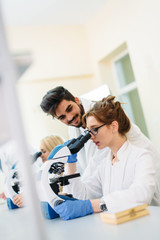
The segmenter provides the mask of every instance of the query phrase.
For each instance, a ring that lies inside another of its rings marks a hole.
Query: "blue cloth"
[[[71,140],[68,141],[63,144],[57,145],[50,153],[47,159],[48,160],[52,159],[59,150],[67,145]],[[68,163],[72,163],[77,162],[77,154],[72,154],[68,156],[67,164]]]
[[[72,201],[68,200],[63,203],[59,205],[54,207],[54,209],[60,217],[66,220],[72,219],[85,216],[93,213],[93,209],[90,200],[78,200]]]

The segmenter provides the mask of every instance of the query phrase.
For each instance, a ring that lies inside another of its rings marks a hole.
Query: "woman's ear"
[[[113,121],[111,125],[112,125],[112,129],[113,133],[118,132],[118,129],[119,125],[117,121]]]

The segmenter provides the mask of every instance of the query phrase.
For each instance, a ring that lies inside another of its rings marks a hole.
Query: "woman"
[[[61,144],[65,143],[64,142],[61,137],[52,135],[50,136],[48,136],[42,139],[40,143],[40,149],[42,154],[41,156],[43,163],[46,161],[50,153],[57,145]]]
[[[101,101],[97,102],[90,111],[86,113],[83,119],[91,135],[91,139],[99,150],[109,146],[109,153],[99,166],[97,166],[97,170],[93,176],[82,182],[80,178],[72,179],[72,181],[68,187],[75,198],[81,199],[83,200],[77,200],[73,202],[67,201],[55,207],[55,211],[64,219],[66,220],[87,215],[95,212],[99,212],[106,210],[113,212],[117,212],[135,206],[146,203],[150,204],[154,198],[154,193],[157,196],[155,192],[156,187],[155,178],[155,168],[151,154],[145,150],[134,146],[130,144],[126,137],[126,134],[129,130],[131,125],[129,120],[122,108],[120,102],[114,102],[115,97],[109,96]],[[71,174],[75,173],[76,169],[76,163],[68,163],[68,173]],[[157,199],[160,199],[159,194]]]

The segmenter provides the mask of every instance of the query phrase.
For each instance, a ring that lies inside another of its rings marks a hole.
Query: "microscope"
[[[12,167],[12,169],[10,170],[5,178],[4,185],[4,190],[6,197],[7,205],[9,209],[14,209],[19,208],[18,206],[13,203],[13,199],[16,195],[20,193],[22,189],[22,186],[19,172],[19,168],[17,163],[15,163]],[[36,161],[38,157],[40,157],[42,153],[40,152],[36,152],[35,154],[31,156],[32,162],[34,163]]]
[[[60,149],[54,156],[51,160],[47,160],[42,166],[40,173],[39,179],[40,187],[39,198],[40,196],[41,206],[42,212],[45,218],[52,219],[58,217],[54,210],[54,207],[66,201],[59,196],[58,195],[59,189],[59,185],[64,186],[69,184],[69,179],[75,178],[80,176],[79,172],[71,175],[61,176],[60,175],[65,172],[64,171],[64,166],[66,162],[67,164],[68,157],[69,155],[74,154],[80,151],[84,146],[84,145],[91,137],[90,133],[88,131],[88,133],[84,135],[80,135],[77,139],[74,139],[70,140],[68,144]]]
[[[15,209],[19,207],[13,203],[13,199],[16,195],[20,193],[20,181],[17,169],[14,168],[10,170],[5,179],[4,186],[4,190],[6,198],[8,208],[11,209]]]
[[[59,149],[51,160],[48,160],[42,165],[37,177],[37,181],[36,182],[38,195],[39,195],[42,212],[45,218],[52,219],[59,216],[54,210],[54,206],[55,206],[65,201],[66,197],[61,198],[58,194],[59,192],[59,185],[64,186],[69,184],[69,179],[75,178],[81,175],[77,173],[71,175],[61,176],[64,172],[64,166],[68,159],[68,155],[74,154],[80,151],[84,146],[84,145],[91,137],[89,131],[86,135],[80,135],[76,140],[75,138],[69,141],[66,145]],[[21,181],[19,172],[17,164],[15,164],[6,177],[4,186],[7,203],[9,209],[15,209],[19,207],[13,203],[13,199],[16,195],[20,193],[23,187]],[[41,154],[41,152],[36,152],[32,157],[33,163]]]

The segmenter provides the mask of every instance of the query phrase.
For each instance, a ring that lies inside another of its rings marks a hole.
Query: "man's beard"
[[[69,125],[73,126],[77,128],[82,127],[82,117],[84,113],[84,109],[82,105],[79,106],[80,110],[80,114],[76,114],[70,122],[68,122],[68,126]],[[73,125],[70,124],[72,124],[72,120],[73,122],[76,117],[77,117],[80,116],[80,122],[77,126]]]
[[[80,110],[80,122],[78,126],[76,126],[77,128],[82,127],[82,117],[84,113],[84,109],[82,105],[79,106]]]

